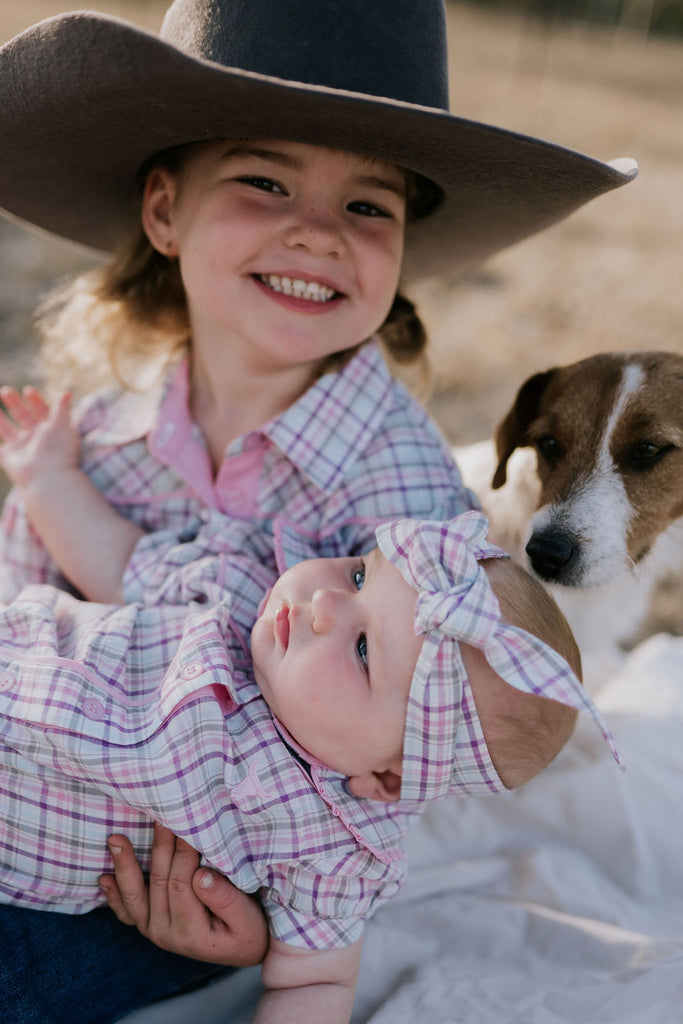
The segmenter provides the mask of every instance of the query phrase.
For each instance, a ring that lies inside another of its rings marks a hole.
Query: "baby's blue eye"
[[[356,642],[356,650],[359,657],[364,666],[367,667],[368,663],[367,636],[363,633],[361,633]]]
[[[365,567],[363,562],[361,559],[361,567],[353,570],[352,577],[353,582],[357,590],[361,590],[365,582]]]

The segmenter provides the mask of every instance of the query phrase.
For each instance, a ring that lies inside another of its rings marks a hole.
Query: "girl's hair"
[[[146,387],[172,360],[189,347],[191,335],[184,289],[177,260],[161,254],[152,246],[140,225],[131,239],[119,249],[108,263],[75,279],[50,295],[38,310],[38,326],[43,338],[41,358],[48,388],[88,390],[111,383],[112,377],[124,388]],[[377,331],[390,362],[403,366],[415,366],[425,379],[426,332],[413,304],[398,291],[386,319]],[[406,172],[408,220],[428,215],[442,199],[441,189],[425,178]],[[191,144],[159,153],[144,164],[139,173],[140,192],[151,168],[162,167],[178,174],[186,154],[195,147]],[[321,373],[343,367],[364,343],[330,356],[321,368]]]

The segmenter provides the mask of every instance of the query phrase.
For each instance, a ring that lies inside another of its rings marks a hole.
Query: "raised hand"
[[[14,485],[24,489],[54,479],[63,471],[79,467],[80,439],[71,422],[70,414],[71,396],[66,392],[53,407],[49,406],[37,388],[28,385],[20,392],[13,387],[5,386],[0,389],[0,395],[5,411],[0,410],[0,464]]]

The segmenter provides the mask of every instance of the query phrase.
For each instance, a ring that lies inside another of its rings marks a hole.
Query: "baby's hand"
[[[0,464],[14,485],[21,489],[48,482],[64,471],[79,467],[80,437],[71,422],[70,413],[71,396],[66,392],[51,409],[36,387],[26,386],[20,394],[14,387],[5,386],[0,389],[0,398],[6,411],[0,411]]]

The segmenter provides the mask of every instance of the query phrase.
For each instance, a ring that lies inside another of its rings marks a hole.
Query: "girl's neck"
[[[227,447],[233,440],[263,425],[293,404],[309,387],[317,375],[319,367],[306,364],[266,372],[249,369],[227,360],[225,364],[206,368],[193,352],[191,359],[190,406],[193,418],[204,434],[215,471],[219,467]]]

